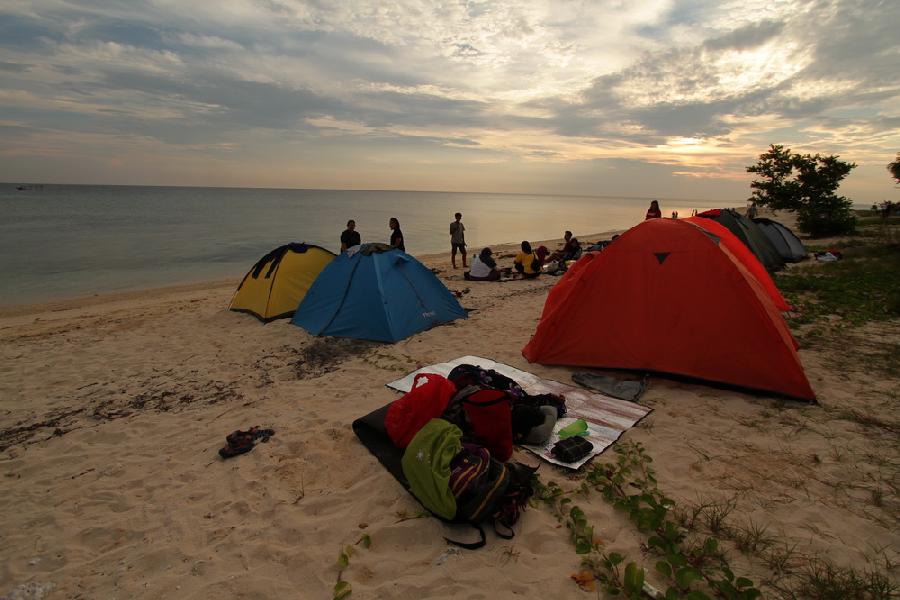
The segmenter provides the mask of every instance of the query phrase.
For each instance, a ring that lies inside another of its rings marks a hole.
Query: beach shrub
[[[854,244],[842,244],[843,261],[811,265],[805,269],[799,269],[777,274],[775,278],[777,285],[795,307],[799,316],[792,318],[792,322],[807,323],[835,315],[839,316],[843,322],[858,325],[871,321],[882,321],[900,318],[900,287],[897,276],[900,271],[900,247],[881,244],[867,244],[861,242]]]
[[[757,174],[760,178],[751,182],[752,194],[751,200],[760,206],[778,210],[796,210],[799,229],[815,237],[852,233],[855,228],[855,216],[851,209],[852,201],[835,193],[841,182],[857,164],[839,160],[836,155],[826,156],[794,153],[780,145],[771,145],[768,151],[760,155],[757,163],[746,168],[748,172]]]
[[[887,169],[898,184],[900,184],[900,152],[898,152],[895,160],[887,165]]]
[[[595,591],[598,585],[610,595],[630,599],[654,597],[670,600],[707,600],[714,598],[733,600],[754,600],[762,595],[749,578],[735,576],[716,538],[708,537],[700,541],[689,540],[686,532],[673,518],[675,503],[658,489],[654,472],[650,465],[652,460],[641,443],[623,443],[615,448],[616,463],[593,465],[578,488],[566,491],[553,481],[544,486],[535,475],[533,503],[545,505],[568,528],[576,553],[582,557],[581,570],[570,576],[584,591]],[[648,537],[642,545],[647,555],[656,555],[654,578],[664,580],[666,587],[664,591],[655,589],[648,583],[646,570],[620,553],[604,551],[582,509],[573,505],[572,496],[588,496],[593,488],[600,491],[605,499],[618,509],[625,511],[636,527]]]

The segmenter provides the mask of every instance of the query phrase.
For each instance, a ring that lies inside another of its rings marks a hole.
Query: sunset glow
[[[431,2],[347,3],[327,7],[298,1],[201,3],[150,1],[122,4],[102,0],[67,3],[39,0],[0,6],[0,106],[4,143],[0,149],[0,181],[347,188],[439,189],[578,194],[665,195],[668,190],[693,197],[741,200],[748,195],[746,167],[773,142],[799,151],[838,155],[859,165],[842,189],[857,202],[879,201],[895,193],[884,167],[900,146],[897,71],[900,4],[871,5],[852,1],[756,3],[597,2]]]

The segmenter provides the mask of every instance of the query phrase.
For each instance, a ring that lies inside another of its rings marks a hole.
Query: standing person
[[[341,233],[341,253],[356,245],[360,245],[361,241],[361,238],[359,233],[355,231],[355,221],[351,219],[347,223],[347,229]]]
[[[393,217],[389,219],[389,227],[392,231],[390,238],[390,246],[391,246],[405,252],[405,247],[404,238],[397,218]]]
[[[453,268],[457,269],[456,260],[456,256],[458,249],[462,257],[462,264],[463,268],[467,268],[467,264],[466,247],[464,235],[465,227],[461,222],[462,214],[458,212],[455,215],[455,221],[451,223],[449,229],[451,240],[451,260]]]
[[[646,215],[645,220],[653,219],[662,217],[661,211],[657,200],[652,200]]]
[[[756,202],[754,200],[748,208],[746,212],[747,218],[752,219],[756,218],[758,213]]]

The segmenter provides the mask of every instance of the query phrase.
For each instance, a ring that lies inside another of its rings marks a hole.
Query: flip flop
[[[237,430],[226,436],[226,440],[227,444],[232,445],[242,444],[246,439],[251,441],[255,439],[258,428],[256,427],[251,427],[248,431]]]
[[[257,440],[266,443],[275,433],[274,429],[260,429],[257,425],[246,431],[237,430],[226,436],[227,445],[219,450],[219,455],[224,459],[230,458],[248,452],[253,449]]]
[[[248,452],[253,449],[254,445],[252,439],[244,439],[241,443],[233,444],[229,444],[229,445],[219,449],[218,453],[224,460]]]

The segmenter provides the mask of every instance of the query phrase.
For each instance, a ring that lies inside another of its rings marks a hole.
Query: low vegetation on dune
[[[835,250],[841,253],[842,260],[832,263],[811,263],[776,275],[776,283],[797,310],[790,318],[792,326],[837,318],[842,324],[858,325],[871,321],[881,321],[900,318],[900,233],[900,217],[885,219],[874,216],[864,216],[859,219],[857,235],[823,243],[819,241],[808,247],[811,252],[824,252]],[[859,211],[865,215],[872,211]]]
[[[899,597],[897,550],[875,545],[865,564],[838,565],[765,523],[741,517],[737,497],[678,502],[658,486],[650,449],[640,443],[620,442],[612,452],[579,474],[566,474],[566,481],[537,481],[533,503],[551,512],[567,529],[580,565],[570,577],[587,595],[599,597],[686,599],[800,598],[885,600]],[[811,456],[812,469],[827,459],[847,464],[847,472],[829,485],[869,492],[864,508],[850,512],[868,516],[889,530],[897,524],[898,486],[897,436],[900,424],[894,417],[900,398],[896,392],[900,370],[900,217],[885,219],[870,211],[857,211],[857,229],[853,236],[814,241],[810,252],[838,251],[843,258],[835,262],[805,261],[776,275],[776,282],[794,308],[787,321],[803,347],[837,372],[871,379],[872,403],[853,407],[828,399],[801,415],[805,425],[830,434],[827,423],[861,428],[885,454],[876,460],[883,476],[876,482],[864,480],[852,473],[850,453],[836,448],[834,457]],[[604,549],[602,524],[589,523],[583,509],[601,498],[626,515],[640,536],[640,552],[629,555]],[[762,423],[769,417],[786,422],[797,417],[787,410],[762,409],[759,417],[762,428],[778,425]]]

